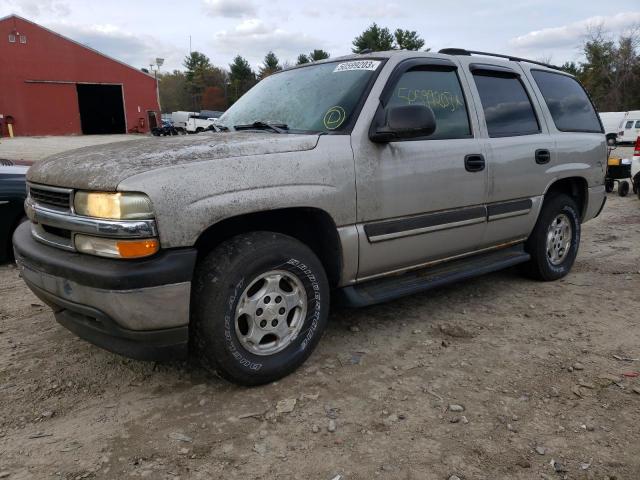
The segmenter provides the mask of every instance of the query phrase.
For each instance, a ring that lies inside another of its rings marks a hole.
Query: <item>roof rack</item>
[[[563,70],[560,67],[542,62],[537,61],[513,56],[499,54],[479,51],[469,50],[458,48],[446,48],[441,50],[437,53],[453,55],[464,55],[469,56],[473,54],[478,55],[488,56],[502,58],[506,59],[510,61],[521,62],[525,62],[538,65],[557,70]]]

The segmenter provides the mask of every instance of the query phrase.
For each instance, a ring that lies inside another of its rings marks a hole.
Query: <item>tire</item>
[[[204,128],[200,127],[198,127],[195,131],[195,133],[200,133],[204,132]]]
[[[614,187],[614,180],[609,178],[606,178],[605,181],[605,190],[607,193],[611,193],[613,191]]]
[[[610,136],[606,138],[607,144],[607,145],[611,146],[615,146],[617,142],[617,140],[615,136]]]
[[[239,385],[254,386],[272,382],[291,373],[305,361],[317,345],[327,324],[330,298],[328,281],[321,262],[307,246],[288,236],[270,232],[253,232],[234,237],[215,248],[196,267],[192,297],[193,313],[191,321],[191,347],[205,369]],[[288,301],[300,301],[290,310]],[[241,313],[244,304],[248,314]],[[255,330],[255,337],[250,341]]]
[[[626,197],[629,192],[629,182],[625,181],[621,181],[623,182],[619,182],[618,187],[618,192],[617,192],[620,197]]]
[[[543,281],[551,281],[559,279],[567,275],[571,269],[577,255],[580,241],[581,229],[579,211],[575,200],[566,194],[554,194],[545,200],[533,231],[525,244],[525,249],[532,259],[523,266],[525,274],[535,279]],[[570,227],[570,237],[567,242],[567,232],[555,234],[550,242],[554,245],[562,245],[566,248],[548,250],[548,234],[551,230],[552,223],[557,227],[554,231],[562,230],[562,224],[558,223],[559,218]],[[554,253],[558,254],[554,258]]]

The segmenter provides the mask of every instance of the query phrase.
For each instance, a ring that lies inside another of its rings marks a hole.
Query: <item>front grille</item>
[[[35,203],[45,206],[52,206],[58,208],[70,209],[70,192],[56,191],[34,187],[30,187],[30,196]]]

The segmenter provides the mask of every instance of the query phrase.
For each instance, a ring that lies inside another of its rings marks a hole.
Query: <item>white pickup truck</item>
[[[217,116],[211,115],[211,113],[221,114],[222,112],[203,111],[199,113],[195,112],[181,111],[175,111],[177,112],[172,112],[171,117],[175,128],[182,133],[199,133],[211,129],[212,125],[214,125]]]
[[[216,119],[212,117],[205,117],[196,114],[189,117],[186,123],[185,130],[189,133],[200,133],[207,130],[212,128],[215,123]]]

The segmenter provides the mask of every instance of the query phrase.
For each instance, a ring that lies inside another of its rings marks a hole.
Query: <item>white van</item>
[[[640,134],[640,111],[629,111],[621,123],[620,123],[618,135],[617,139],[618,143],[634,143]]]
[[[626,116],[627,112],[599,112],[598,114],[600,118],[603,125],[608,145],[612,146],[616,144],[617,137],[619,130],[619,128]]]

